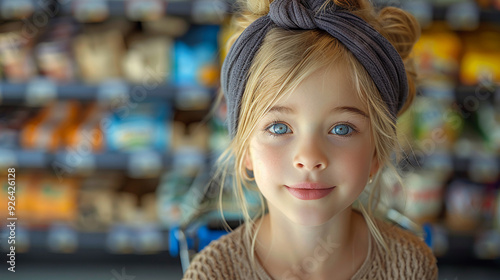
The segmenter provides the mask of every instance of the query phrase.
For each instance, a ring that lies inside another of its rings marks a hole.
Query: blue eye
[[[277,123],[273,124],[267,128],[268,131],[273,134],[281,135],[292,132],[291,131],[290,128],[286,125],[282,123]]]
[[[341,125],[337,125],[332,129],[332,133],[337,135],[344,136],[345,136],[352,133],[354,131],[352,127],[348,125],[344,124],[339,124]]]

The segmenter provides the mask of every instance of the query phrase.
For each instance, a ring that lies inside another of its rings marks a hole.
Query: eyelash
[[[337,135],[341,137],[347,138],[351,137],[357,133],[358,133],[358,131],[354,125],[352,123],[348,122],[339,122],[341,123],[337,123],[331,127],[330,131],[335,127],[339,125],[345,125],[349,126],[352,130],[353,131],[349,134],[347,135]],[[275,120],[268,124],[264,130],[267,134],[273,137],[280,137],[285,135],[287,134],[278,134],[272,133],[268,130],[274,125],[279,124],[283,124],[289,126],[289,125],[282,121],[278,120]],[[332,134],[335,135],[337,134]]]

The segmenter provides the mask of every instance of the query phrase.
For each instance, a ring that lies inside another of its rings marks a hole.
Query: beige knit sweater
[[[437,262],[430,248],[414,234],[398,227],[377,221],[379,227],[391,251],[395,253],[396,258],[390,261],[384,250],[375,241],[370,234],[368,255],[361,267],[351,279],[355,280],[374,279],[403,279],[407,280],[412,279],[425,280],[438,278]],[[244,237],[244,224],[232,232],[212,242],[194,257],[185,274],[183,279],[229,279],[233,280],[246,279],[252,279],[273,280],[257,260],[257,269],[253,271],[250,262],[250,245]]]

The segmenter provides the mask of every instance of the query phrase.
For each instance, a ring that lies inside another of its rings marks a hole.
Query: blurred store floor
[[[182,278],[182,271],[180,261],[176,258],[171,258],[166,253],[158,255],[148,255],[140,256],[136,255],[112,256],[111,261],[109,255],[95,255],[93,258],[89,253],[85,256],[45,254],[45,258],[41,259],[37,256],[20,255],[17,261],[16,269],[16,273],[7,273],[5,269],[0,270],[0,279],[5,280],[95,280],[178,280]],[[439,280],[496,280],[500,279],[500,265],[496,266],[486,266],[452,265],[447,264],[439,266]]]
[[[439,268],[439,280],[496,280],[500,279],[500,265],[495,268],[491,267],[475,266],[440,265]]]
[[[16,273],[7,272],[6,267],[0,271],[0,279],[5,280],[117,280],[177,280],[182,278],[182,270],[180,262],[177,258],[172,258],[166,253],[151,255],[116,255],[102,254],[103,253],[92,256],[92,254],[78,255],[73,255],[53,254],[45,253],[41,259],[39,255],[19,255],[16,261]]]

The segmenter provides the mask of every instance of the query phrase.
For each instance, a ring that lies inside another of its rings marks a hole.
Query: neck
[[[359,226],[360,214],[353,212],[350,207],[338,214],[326,223],[319,226],[304,226],[293,223],[285,217],[281,216],[279,211],[273,211],[271,206],[267,215],[262,218],[262,226],[258,233],[256,249],[258,257],[263,264],[272,263],[275,274],[280,277],[297,277],[304,279],[314,275],[327,275],[335,268],[344,266],[354,259],[354,238],[363,238],[359,231],[355,234]]]

